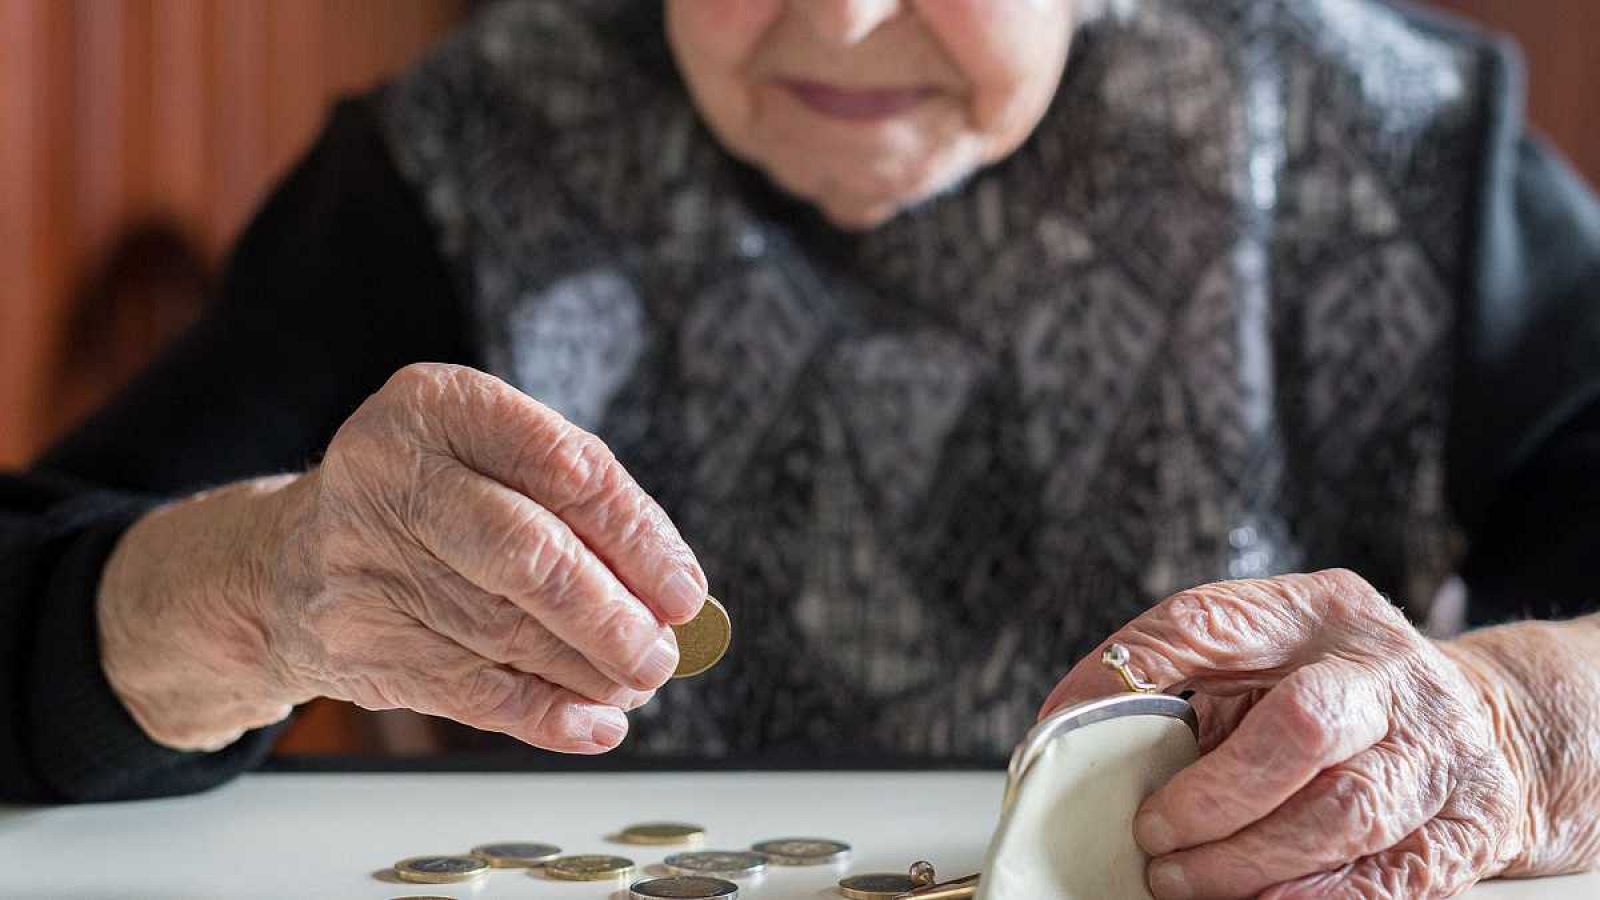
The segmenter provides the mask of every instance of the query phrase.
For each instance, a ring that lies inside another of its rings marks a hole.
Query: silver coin
[[[851,900],[887,900],[912,890],[918,886],[909,875],[886,873],[873,873],[848,877],[839,881],[838,885],[840,893]]]
[[[415,883],[450,883],[472,880],[486,873],[490,867],[484,860],[472,856],[441,855],[408,858],[395,863],[393,868],[396,875],[403,880]]]
[[[634,900],[735,900],[739,895],[739,887],[733,883],[719,878],[697,875],[676,875],[641,880],[630,886],[630,897]]]
[[[767,869],[768,859],[764,854],[748,851],[694,851],[669,855],[663,861],[663,865],[674,874],[705,875],[738,878],[759,874]]]
[[[831,864],[846,860],[850,855],[852,848],[848,843],[830,839],[816,838],[784,838],[762,841],[754,844],[751,849],[768,857],[773,864],[789,866],[803,866]]]
[[[562,854],[561,848],[548,844],[533,842],[499,842],[477,846],[470,851],[472,855],[485,860],[492,866],[497,868],[518,867],[539,867]]]

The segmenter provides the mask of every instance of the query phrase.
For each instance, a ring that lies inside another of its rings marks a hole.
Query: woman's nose
[[[861,41],[883,23],[901,12],[902,0],[791,0],[791,9],[805,19],[819,36],[832,43],[848,45]]]

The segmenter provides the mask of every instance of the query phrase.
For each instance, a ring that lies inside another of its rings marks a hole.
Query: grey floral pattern
[[[1463,269],[1481,111],[1481,49],[1369,0],[1111,0],[1079,29],[1060,91],[1040,129],[1016,155],[869,234],[835,234],[723,153],[698,122],[651,26],[659,5],[628,0],[523,0],[493,7],[387,96],[387,130],[397,159],[423,196],[473,310],[491,368],[604,438],[678,522],[736,620],[735,650],[711,675],[670,686],[638,716],[629,753],[710,757],[747,754],[996,760],[1008,752],[1059,675],[1105,634],[1170,592],[1196,583],[1330,565],[1352,566],[1419,615],[1452,566],[1458,540],[1442,494],[1451,335]]]

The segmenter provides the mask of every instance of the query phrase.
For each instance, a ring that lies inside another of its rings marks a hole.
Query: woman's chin
[[[831,196],[827,194],[799,194],[802,198],[816,207],[831,224],[843,230],[854,231],[870,230],[905,212],[916,209],[965,181],[969,172],[957,169],[944,178],[930,179],[912,189],[892,194],[879,194],[870,198]]]
[[[904,206],[893,204],[879,204],[868,206],[849,204],[829,204],[812,200],[814,204],[831,225],[844,231],[866,231],[878,227],[896,215]]]
[[[814,168],[765,167],[769,178],[781,188],[814,206],[833,225],[844,230],[857,231],[872,229],[905,212],[916,208],[965,181],[976,167],[976,161],[969,152],[955,152],[920,160],[917,164],[883,168],[889,170],[877,175],[860,171],[846,172],[819,172]]]
[[[884,190],[882,184],[872,191],[854,190],[841,183],[844,179],[825,175],[819,176],[813,171],[798,172],[780,167],[766,167],[766,175],[778,188],[811,205],[833,226],[848,231],[868,230],[884,223],[917,200],[912,191]]]
[[[904,179],[904,183],[891,186],[880,183],[853,186],[861,189],[852,189],[843,178],[773,179],[779,186],[812,205],[833,225],[843,230],[860,231],[878,227],[906,210],[916,207],[941,191],[946,180],[929,178],[925,176],[914,179]]]

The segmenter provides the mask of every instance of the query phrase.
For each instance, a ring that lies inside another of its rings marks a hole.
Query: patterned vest
[[[1078,30],[1067,72],[1047,117],[1020,151],[951,192],[864,235],[837,234],[724,154],[702,127],[661,48],[658,4],[629,0],[525,0],[492,8],[386,96],[386,129],[395,156],[424,199],[470,306],[488,368],[602,437],[679,524],[735,618],[734,651],[711,675],[671,685],[637,717],[630,752],[651,756],[1001,759],[1054,683],[1096,641],[1173,590],[1207,581],[1337,565],[1354,568],[1417,613],[1450,571],[1459,541],[1443,496],[1450,348],[1483,121],[1479,51],[1436,35],[1369,0],[1115,0]]]

